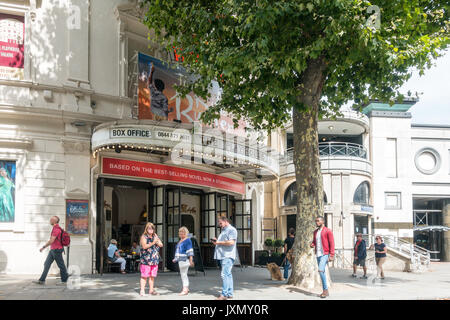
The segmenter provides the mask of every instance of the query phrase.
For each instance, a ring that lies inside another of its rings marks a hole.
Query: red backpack
[[[65,230],[60,227],[61,231],[61,244],[64,246],[69,246],[70,244],[70,236]]]

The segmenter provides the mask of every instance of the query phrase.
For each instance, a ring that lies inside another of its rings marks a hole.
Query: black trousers
[[[41,281],[45,281],[50,268],[54,260],[57,264],[60,270],[61,276],[61,281],[63,282],[67,282],[68,276],[67,270],[63,259],[62,252],[63,254],[63,249],[51,249],[44,264],[44,269],[42,274],[39,280]]]

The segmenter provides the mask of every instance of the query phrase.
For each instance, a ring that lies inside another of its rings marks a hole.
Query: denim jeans
[[[67,282],[68,276],[67,270],[64,261],[62,254],[63,253],[63,249],[53,249],[51,250],[50,250],[48,255],[44,264],[44,269],[42,274],[39,280],[41,281],[45,281],[50,268],[54,260],[57,264],[60,270],[61,277],[61,281],[63,282]]]
[[[326,275],[325,270],[326,272],[326,266],[328,262],[329,256],[330,255],[324,255],[320,257],[317,257],[318,268],[320,277],[322,282],[323,290],[328,290],[327,282],[326,279]]]
[[[233,296],[233,283],[232,272],[232,268],[234,264],[234,259],[230,258],[227,258],[220,260],[221,268],[221,275],[223,283],[221,296],[228,297]]]
[[[289,272],[290,264],[289,262],[286,257],[285,261],[284,270],[284,279],[287,279],[289,275]]]

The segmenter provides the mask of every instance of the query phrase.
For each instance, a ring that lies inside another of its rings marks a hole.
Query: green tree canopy
[[[148,11],[145,18],[145,24],[156,32],[157,41],[164,44],[168,50],[182,47],[183,64],[191,72],[200,76],[195,81],[186,85],[184,92],[192,90],[197,94],[205,97],[211,81],[218,81],[223,91],[220,102],[203,115],[205,122],[215,118],[221,110],[234,114],[236,118],[245,118],[257,129],[271,129],[281,126],[291,118],[293,106],[299,110],[309,108],[298,97],[300,92],[307,89],[301,79],[303,73],[311,61],[319,60],[324,66],[325,79],[321,93],[320,115],[333,114],[345,103],[352,101],[359,105],[373,99],[390,102],[402,97],[397,90],[411,75],[412,67],[424,71],[449,43],[449,1],[393,0],[364,1],[360,0],[343,0],[275,1],[271,0],[239,1],[223,0],[207,1],[185,0],[147,0]]]
[[[419,0],[379,0],[370,2],[361,0],[293,0],[289,1],[259,0],[252,1],[226,0],[147,0],[143,3],[149,8],[145,18],[146,25],[155,32],[156,40],[170,51],[174,48],[182,49],[182,63],[195,77],[180,90],[184,93],[191,91],[206,98],[211,81],[217,81],[222,89],[222,96],[218,103],[201,115],[205,123],[219,117],[220,111],[231,113],[236,120],[244,117],[256,130],[271,130],[292,121],[294,133],[294,161],[297,192],[297,210],[293,268],[289,283],[308,289],[317,288],[320,282],[313,251],[310,247],[315,216],[323,216],[323,183],[320,169],[318,145],[318,118],[335,115],[343,104],[352,101],[359,106],[373,99],[392,103],[402,97],[398,90],[416,68],[422,72],[449,46],[449,1]]]

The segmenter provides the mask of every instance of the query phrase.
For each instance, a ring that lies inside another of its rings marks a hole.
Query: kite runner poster
[[[174,87],[175,84],[180,84],[181,79],[188,77],[185,71],[181,68],[174,67],[160,60],[139,52],[138,59],[139,68],[138,83],[138,97],[139,119],[148,119],[160,121],[179,121],[183,123],[192,123],[200,120],[201,113],[205,111],[208,107],[214,104],[219,94],[219,88],[217,84],[213,86],[210,99],[206,101],[194,95],[192,92],[182,98],[176,91]],[[246,134],[245,130],[246,124],[244,120],[239,120],[239,126],[235,129],[232,118],[223,113],[220,118],[215,121],[213,127],[232,134],[243,136]]]

